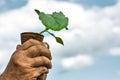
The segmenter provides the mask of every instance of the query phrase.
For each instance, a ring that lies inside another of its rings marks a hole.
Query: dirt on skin
[[[24,32],[22,33],[21,34],[21,44],[22,44],[26,41],[30,39],[34,39],[39,41],[42,42],[44,38],[44,36],[40,34],[32,32]],[[36,79],[38,80],[46,80],[46,78],[47,74],[43,74]],[[44,77],[41,77],[42,76]]]

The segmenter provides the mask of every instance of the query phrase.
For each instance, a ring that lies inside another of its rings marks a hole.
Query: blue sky
[[[2,72],[6,66],[8,62],[11,55],[15,49],[15,46],[20,43],[20,33],[26,31],[34,31],[36,32],[40,30],[42,25],[39,21],[37,16],[34,12],[35,7],[36,8],[41,10],[45,12],[50,13],[54,11],[62,11],[65,15],[69,17],[69,30],[56,33],[56,35],[60,36],[64,39],[65,46],[62,46],[56,43],[55,44],[55,40],[48,36],[46,36],[44,41],[48,42],[50,45],[50,49],[52,53],[53,57],[53,68],[51,69],[49,74],[47,80],[120,80],[120,63],[119,65],[120,59],[120,21],[120,0],[19,0],[21,1],[15,0],[0,0],[0,38],[1,36],[0,43],[0,72]]]
[[[19,0],[21,1],[13,0],[1,0],[0,3],[0,12],[9,11],[9,10],[19,8],[27,4],[28,1],[26,0]]]
[[[116,0],[56,0],[58,1],[62,1],[73,2],[84,6],[85,7],[98,6],[103,7],[112,5],[116,3],[118,1]]]

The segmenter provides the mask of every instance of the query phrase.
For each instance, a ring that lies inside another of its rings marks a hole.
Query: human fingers
[[[29,39],[29,40],[25,42],[21,45],[21,49],[25,50],[34,45],[39,45],[43,46],[45,45],[41,42],[37,40],[33,39]]]
[[[37,80],[46,80],[47,76],[47,74],[45,73],[42,75],[37,77]]]
[[[39,45],[35,45],[33,46],[32,46],[26,50],[24,50],[29,57],[35,57],[40,56],[44,56],[50,59],[51,60],[52,59],[51,54],[49,50],[49,49],[46,48],[46,47]]]
[[[19,43],[16,47],[16,50],[18,50],[22,47],[21,46]]]
[[[37,67],[39,68],[35,68],[29,73],[31,77],[37,78],[39,76],[43,76],[41,75],[46,74],[50,71],[45,67]]]
[[[34,67],[44,66],[48,68],[49,70],[52,66],[52,63],[51,62],[47,57],[43,56],[39,56],[39,57],[32,58],[31,61],[31,66]]]
[[[43,42],[44,46],[49,49],[50,46],[49,45],[47,42]]]

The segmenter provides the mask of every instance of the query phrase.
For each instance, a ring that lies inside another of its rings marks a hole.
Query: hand
[[[47,49],[45,45],[44,44],[44,43],[31,39],[27,41],[22,45],[18,45],[16,49],[16,50],[11,57],[10,61],[4,72],[1,77],[4,79],[0,79],[1,80],[37,80],[35,79],[39,76],[40,76],[42,77],[38,80],[45,80],[46,76],[46,75],[51,67],[52,66],[51,61],[52,57],[51,59],[51,54],[48,48]]]

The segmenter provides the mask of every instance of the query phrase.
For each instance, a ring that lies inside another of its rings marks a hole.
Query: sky
[[[58,11],[62,11],[69,19],[69,24],[68,26],[69,30],[63,30],[60,32],[55,32],[56,35],[61,37],[63,40],[65,45],[63,46],[55,42],[54,38],[50,37],[51,36],[44,34],[46,35],[44,39],[45,42],[49,43],[51,52],[53,57],[52,64],[53,62],[53,67],[50,71],[48,75],[47,80],[120,80],[120,63],[119,65],[120,59],[120,14],[120,0],[88,0],[90,1],[84,0],[19,0],[21,1],[15,0],[0,0],[0,72],[1,74],[4,70],[12,54],[15,50],[16,45],[21,43],[20,42],[20,33],[29,31],[38,32],[42,29],[43,25],[41,23],[38,19],[38,17],[34,11],[34,9],[39,9],[39,10],[47,13],[51,13],[55,11],[60,12]]]

